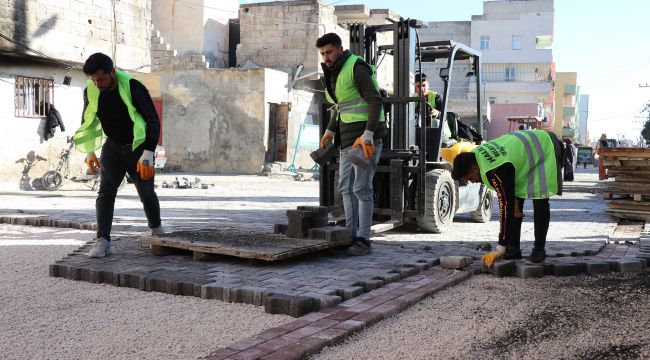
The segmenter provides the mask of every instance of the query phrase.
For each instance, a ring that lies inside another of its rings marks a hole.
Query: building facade
[[[556,120],[553,129],[558,137],[570,139],[576,143],[580,138],[579,127],[580,121],[579,102],[580,98],[579,89],[577,85],[577,72],[556,72],[555,91]]]
[[[554,96],[554,84],[555,74],[552,50],[554,23],[554,0],[509,0],[507,1],[484,1],[483,6],[483,15],[472,16],[471,25],[471,46],[481,51],[483,56],[483,78],[485,95],[488,99],[491,111],[490,122],[487,131],[487,138],[492,139],[508,132],[511,128],[508,117],[539,117],[541,128],[550,129],[555,125]],[[512,106],[513,104],[522,105],[528,106]]]
[[[579,97],[579,124],[578,128],[579,134],[578,139],[580,144],[589,144],[590,140],[588,129],[589,107],[589,95],[581,94]]]

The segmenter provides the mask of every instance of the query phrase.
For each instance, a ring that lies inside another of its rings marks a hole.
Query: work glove
[[[154,169],[154,153],[148,150],[144,150],[138,162],[137,167],[137,171],[140,176],[141,180],[148,180],[152,178],[155,172]]]
[[[334,136],[334,132],[329,130],[326,130],[320,141],[320,147],[321,149],[325,148],[328,142],[333,142]]]
[[[493,263],[498,260],[502,258],[505,252],[506,247],[501,245],[498,245],[496,250],[492,252],[490,252],[486,254],[482,257],[482,260],[485,266],[489,268],[492,267]]]
[[[359,146],[361,146],[366,159],[370,159],[374,154],[376,149],[373,143],[373,136],[374,132],[367,130],[365,130],[361,137],[357,138],[352,147],[353,149]]]
[[[100,167],[100,164],[94,152],[91,152],[86,154],[86,163],[89,169],[92,174],[96,174]]]

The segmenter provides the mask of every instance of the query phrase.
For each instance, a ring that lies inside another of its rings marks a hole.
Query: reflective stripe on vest
[[[354,67],[357,60],[360,59],[358,56],[351,54],[343,65],[336,81],[335,92],[335,97],[339,100],[336,103],[327,91],[325,91],[326,98],[330,103],[334,103],[339,115],[340,120],[345,123],[350,123],[368,121],[368,117],[369,105],[365,99],[361,96],[354,81]],[[371,66],[373,72],[372,77],[372,81],[376,90],[379,91],[379,89],[376,78],[375,66]],[[385,122],[384,112],[382,106],[379,117],[379,122]]]
[[[98,103],[100,91],[89,78],[86,85],[86,95],[88,100],[88,104],[83,115],[84,121],[73,137],[76,148],[81,152],[86,153],[93,152],[102,146],[104,136],[100,120],[97,116]],[[132,149],[134,150],[144,142],[146,137],[146,124],[142,116],[133,106],[129,82],[132,77],[122,71],[116,70],[116,79],[118,83],[118,90],[121,98],[126,106],[131,119],[133,122],[133,140]]]
[[[493,188],[487,179],[486,173],[506,163],[512,164],[515,169],[515,195],[520,198],[539,199],[548,198],[558,192],[557,173],[557,161],[555,155],[555,149],[552,139],[546,131],[538,130],[528,130],[505,135],[481,145],[474,150],[481,175],[482,180],[489,188]]]

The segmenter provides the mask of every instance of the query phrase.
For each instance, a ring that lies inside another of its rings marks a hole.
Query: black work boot
[[[363,237],[355,237],[353,243],[347,250],[347,254],[353,256],[362,256],[367,255],[371,253],[371,242]]]
[[[540,263],[544,261],[546,257],[546,254],[544,248],[542,248],[534,247],[532,252],[530,256],[528,257],[528,261],[529,261],[533,263]]]
[[[504,261],[505,260],[511,260],[522,259],[522,254],[520,249],[507,248],[503,256]]]

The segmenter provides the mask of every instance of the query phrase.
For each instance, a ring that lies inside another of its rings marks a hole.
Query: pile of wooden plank
[[[604,164],[608,171],[609,177],[615,179],[604,182],[603,198],[609,200],[607,213],[613,216],[625,219],[638,220],[650,220],[650,149],[636,148],[609,148],[603,150],[600,156],[604,156]]]

